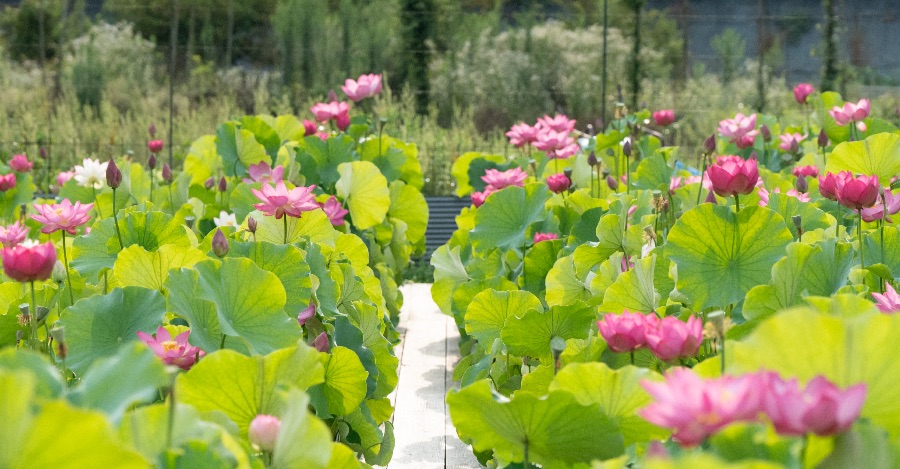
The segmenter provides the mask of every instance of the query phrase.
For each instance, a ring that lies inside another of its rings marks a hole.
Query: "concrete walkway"
[[[444,399],[449,389],[457,385],[452,380],[452,371],[459,358],[458,343],[459,335],[452,318],[442,314],[431,298],[430,284],[409,284],[401,287],[404,297],[404,305],[401,312],[399,327],[402,339],[396,353],[400,360],[399,383],[394,395],[395,410],[393,420],[396,442],[390,469],[419,468],[442,468],[465,469],[482,467],[475,458],[470,447],[460,441],[452,424]]]

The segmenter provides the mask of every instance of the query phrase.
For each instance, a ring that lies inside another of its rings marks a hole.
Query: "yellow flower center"
[[[179,344],[176,342],[172,340],[167,340],[169,341],[164,341],[160,343],[160,345],[163,349],[165,352],[176,351],[180,348]]]

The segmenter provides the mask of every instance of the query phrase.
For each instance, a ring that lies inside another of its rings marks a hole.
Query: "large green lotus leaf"
[[[167,449],[167,429],[170,408],[166,402],[152,405],[140,407],[131,411],[122,419],[118,431],[119,439],[131,442],[136,450],[149,460],[154,460]],[[198,442],[213,443],[220,439],[235,442],[231,436],[227,435],[223,428],[203,420],[202,415],[192,406],[177,403],[174,415],[175,423],[172,427],[171,441],[174,448]],[[229,451],[226,445],[212,445],[206,449],[207,453],[214,448],[218,456],[227,459],[237,459],[242,453]],[[221,466],[217,465],[212,467],[235,467],[231,465]],[[209,467],[197,465],[193,467]]]
[[[116,258],[117,249],[111,253],[107,246],[107,242],[116,237],[115,225],[113,218],[107,218],[99,221],[95,221],[89,234],[76,237],[72,243],[72,257],[70,261],[70,268],[76,270],[89,281],[97,282],[99,274],[105,269],[112,269]]]
[[[289,114],[280,115],[271,120],[269,124],[276,132],[282,142],[295,141],[302,139],[305,135],[305,129],[303,123],[296,116]],[[259,117],[265,119],[272,116],[260,115]]]
[[[767,207],[779,213],[785,221],[792,220],[794,216],[801,216],[801,223],[804,233],[819,229],[826,229],[837,223],[834,217],[825,212],[808,202],[802,202],[795,197],[786,194],[770,193]],[[797,233],[797,229],[794,223],[792,222],[786,225],[796,239]]]
[[[320,387],[328,406],[329,414],[340,416],[348,414],[357,408],[365,399],[367,392],[367,380],[368,374],[356,353],[345,347],[338,346],[331,349],[329,353],[321,353],[325,373],[324,382]]]
[[[406,235],[410,243],[415,245],[424,239],[429,216],[428,205],[423,195],[414,187],[407,185],[400,181],[395,181],[390,183],[390,199],[391,201],[388,213],[389,217],[400,219],[406,223],[407,227]]]
[[[157,397],[159,389],[167,384],[168,378],[163,362],[156,356],[152,350],[142,344],[133,343],[121,347],[117,354],[111,357],[96,360],[84,374],[78,387],[67,396],[74,405],[100,410],[105,413],[111,421],[118,422],[127,409],[136,403],[151,401]]]
[[[263,162],[271,163],[272,159],[266,152],[266,148],[257,141],[252,131],[240,128],[240,124],[236,122],[227,122],[218,126],[216,134],[216,150],[221,157],[224,171],[227,176],[245,176],[249,166]]]
[[[637,225],[625,226],[626,216],[615,213],[608,213],[600,218],[596,228],[597,242],[588,244],[595,250],[595,256],[602,256],[604,259],[616,252],[621,252],[633,255],[640,253],[642,244],[643,228]]]
[[[572,255],[559,258],[546,276],[546,302],[550,305],[565,305],[570,304],[576,301],[590,301],[592,296],[590,289],[583,279],[576,272],[573,257]]]
[[[518,290],[517,286],[506,278],[500,276],[483,280],[472,280],[459,284],[450,292],[451,298],[451,306],[450,310],[460,330],[465,330],[464,317],[469,305],[474,297],[478,294],[487,289],[493,289],[499,291],[507,291]]]
[[[850,137],[850,126],[846,125],[840,126],[828,112],[835,106],[843,106],[844,101],[841,95],[836,92],[822,92],[819,99],[815,99],[814,103],[816,107],[816,113],[820,118],[823,129],[828,137],[829,141],[835,144],[848,141]]]
[[[0,467],[13,469],[52,468],[75,469],[87,467],[150,468],[149,462],[118,439],[109,423],[101,413],[85,409],[77,409],[62,401],[49,401],[40,408],[36,415],[32,415],[30,409],[12,419],[0,418],[0,435],[14,436],[5,440],[0,447],[12,450],[8,454],[0,448]],[[4,392],[4,407],[14,405],[29,397],[26,384],[9,393]],[[28,403],[19,410],[29,409]]]
[[[6,348],[0,352],[0,370],[13,371],[27,371],[35,379],[34,386],[34,391],[37,396],[43,398],[56,398],[63,394],[65,383],[56,366],[52,364],[46,355],[23,348]],[[7,396],[12,396],[1,391],[0,395]],[[0,442],[7,440],[0,438]]]
[[[418,189],[422,188],[424,181],[422,177],[421,165],[418,159],[418,149],[414,143],[409,143],[387,136],[382,136],[378,138],[369,138],[359,147],[360,159],[373,162],[381,171],[389,181],[401,180]]]
[[[310,267],[311,273],[318,282],[313,282],[314,287],[313,294],[317,301],[318,307],[321,312],[327,316],[334,316],[338,315],[337,306],[337,301],[340,294],[338,285],[332,277],[328,268],[328,263],[322,252],[322,247],[318,244],[312,243],[307,246],[306,259]]]
[[[0,467],[10,467],[9,463],[17,457],[24,442],[26,432],[31,426],[33,418],[30,407],[36,393],[37,381],[34,375],[25,370],[11,370],[4,368],[0,368],[0,396],[4,397],[0,401],[0,441],[5,442],[0,447]]]
[[[468,152],[459,156],[453,163],[451,170],[451,174],[456,180],[457,185],[456,194],[458,197],[462,197],[473,191],[473,187],[470,180],[469,169],[473,162],[478,159],[486,160],[493,163],[500,164],[506,163],[507,159],[501,155],[495,155],[476,152]]]
[[[526,238],[528,228],[534,223],[544,220],[547,215],[544,205],[550,195],[549,188],[545,184],[533,183],[523,187],[508,187],[492,194],[484,204],[476,211],[475,220],[476,224],[470,235],[474,247],[482,252],[495,248],[505,249],[518,248],[531,244],[532,240]]]
[[[375,361],[375,372],[371,371],[364,361],[370,380],[375,376],[375,386],[374,393],[370,390],[368,394],[368,398],[380,399],[388,396],[396,386],[398,381],[397,369],[399,361],[394,354],[391,344],[384,335],[385,329],[384,318],[376,307],[361,301],[356,301],[348,311],[348,318],[353,324],[352,329],[342,331],[339,337],[335,334],[335,342],[354,350],[363,359],[360,345],[371,351]],[[359,336],[355,335],[358,330]]]
[[[896,340],[900,331],[900,316],[869,312],[857,315],[855,311],[847,311],[844,316],[825,315],[809,308],[796,308],[779,313],[764,321],[745,339],[739,342],[728,342],[727,371],[740,373],[764,369],[776,371],[787,377],[796,377],[803,382],[821,374],[842,388],[859,383],[866,383],[868,393],[861,415],[886,428],[895,438],[900,434],[900,401],[896,397],[896,384],[900,378],[900,363],[894,353]]]
[[[466,333],[476,338],[485,348],[489,352],[494,341],[499,338],[504,325],[510,316],[522,315],[524,312],[542,307],[540,300],[532,294],[526,291],[497,291],[489,289],[476,295],[469,305],[464,317]]]
[[[801,303],[803,296],[831,296],[847,283],[847,277],[853,264],[855,254],[851,245],[832,239],[814,245],[792,242],[787,248],[787,256],[775,263],[772,269],[772,284],[755,286],[748,293],[742,311],[746,319],[759,319],[773,314],[777,311]]]
[[[886,433],[876,426],[866,423],[855,425],[851,430],[843,432],[837,435],[834,441],[834,449],[826,458],[817,465],[817,469],[841,469],[853,467],[872,469],[890,469],[900,467],[900,441],[891,441]]]
[[[285,290],[286,296],[285,311],[290,315],[294,316],[308,306],[312,293],[312,286],[310,266],[306,262],[304,251],[292,245],[274,244],[266,242],[257,242],[253,243],[231,243],[228,257],[244,257],[248,258],[261,268],[276,274]]]
[[[333,250],[328,246],[323,246],[328,258],[329,264],[342,259],[348,260],[355,271],[359,271],[369,266],[369,255],[368,248],[364,241],[358,235],[343,233],[339,233],[336,238]]]
[[[471,442],[476,452],[492,451],[501,463],[522,462],[526,451],[530,462],[541,464],[545,468],[570,467],[576,463],[619,456],[624,450],[622,436],[616,424],[604,416],[599,404],[583,406],[569,392],[555,391],[542,398],[526,393],[517,394],[510,400],[492,392],[489,380],[482,380],[460,390],[451,390],[447,397],[451,419],[463,441]]]
[[[894,279],[900,279],[900,229],[894,226],[885,226],[883,232],[884,240],[882,244],[882,230],[876,230],[863,233],[864,245],[863,255],[867,266],[871,266],[875,264],[883,264],[889,268]]]
[[[340,177],[336,185],[337,196],[346,202],[353,226],[360,230],[371,228],[383,222],[390,206],[391,200],[386,178],[381,174],[379,170],[373,163],[365,161],[357,161],[349,163],[343,163],[338,166]]]
[[[83,373],[93,361],[99,358],[114,355],[122,344],[138,340],[136,333],[141,331],[152,335],[161,324],[166,310],[165,298],[159,291],[136,287],[126,287],[123,289],[117,288],[105,295],[97,295],[78,301],[62,315],[60,322],[65,329],[69,352],[66,365],[77,374]]]
[[[161,290],[170,270],[174,268],[190,267],[199,262],[207,259],[206,255],[196,248],[172,245],[164,245],[154,252],[150,252],[137,245],[132,245],[121,251],[116,259],[113,269],[116,278],[122,286],[136,286],[156,290]]]
[[[556,261],[559,253],[563,246],[562,240],[549,240],[538,243],[527,250],[524,261],[524,288],[539,296],[543,296],[546,289],[546,278]]]
[[[319,420],[308,411],[309,397],[301,391],[295,389],[288,392],[285,401],[284,411],[281,415],[281,424],[275,444],[273,463],[272,467],[279,469],[292,469],[297,468],[324,469],[328,467],[332,451],[332,434],[323,422]]]
[[[167,302],[167,309],[187,321],[191,329],[190,343],[208,352],[220,349],[223,334],[219,323],[216,304],[198,295],[199,289],[199,275],[196,270],[188,269],[172,270],[163,286],[168,293]],[[225,344],[226,348],[236,348],[239,344],[241,349],[245,349],[244,345],[237,343],[238,339],[234,337],[228,337]]]
[[[332,451],[331,458],[328,465],[328,469],[361,469],[362,467],[361,463],[357,458],[356,453],[348,447],[339,443],[332,443]]]
[[[246,345],[250,352],[256,354],[263,354],[293,344],[302,333],[296,319],[285,314],[286,293],[277,276],[273,273],[260,268],[249,259],[226,258],[219,262],[209,260],[196,264],[195,269],[198,273],[198,290],[195,294],[203,297],[216,305],[219,326],[224,334],[240,338]]]
[[[881,133],[869,137],[862,141],[846,142],[837,145],[829,156],[827,162],[826,171],[834,173],[847,170],[855,174],[876,175],[882,184],[886,184],[896,175],[900,172],[900,135],[892,133]]]
[[[214,176],[218,165],[219,159],[216,149],[216,143],[215,136],[211,135],[205,135],[200,137],[192,143],[185,158],[183,169],[185,173],[191,175],[190,185],[201,185],[210,177]]]
[[[772,265],[784,256],[784,249],[793,237],[779,214],[765,207],[744,207],[737,216],[731,208],[712,204],[702,204],[687,212],[678,220],[668,235],[666,253],[677,266],[677,290],[689,298],[697,310],[712,306],[724,306],[739,302],[753,286],[770,282]]]
[[[526,312],[520,316],[509,316],[501,332],[501,338],[511,355],[545,358],[551,357],[551,341],[558,337],[564,340],[574,338],[586,339],[593,323],[597,318],[597,314],[594,308],[580,302],[564,306],[551,306],[549,310],[545,312],[534,309]]]
[[[288,217],[287,224],[288,243],[295,243],[307,238],[314,243],[323,243],[332,245],[337,234],[325,213],[319,209],[303,213],[301,218]],[[257,210],[249,214],[256,219],[258,224],[255,240],[261,242],[266,242],[274,244],[284,244],[284,219],[277,219],[273,216],[266,216]]]
[[[644,380],[662,380],[661,375],[645,368],[627,366],[613,371],[605,363],[575,363],[561,368],[549,386],[549,391],[559,390],[571,393],[581,405],[599,404],[602,412],[617,424],[623,436],[626,447],[634,443],[655,440],[663,440],[669,436],[669,431],[651,424],[636,414],[638,410],[651,403],[652,399],[639,383]]]
[[[281,146],[281,139],[275,129],[263,119],[258,116],[244,116],[239,121],[242,129],[250,131],[253,134],[256,141],[264,146],[266,153],[274,160],[277,156],[278,151]]]
[[[283,394],[274,391],[283,387],[304,390],[323,381],[324,371],[317,351],[301,342],[296,346],[278,350],[267,355],[247,356],[231,350],[220,350],[204,357],[187,372],[178,375],[175,392],[181,402],[192,405],[201,412],[221,411],[237,425],[242,435],[246,436],[250,422],[259,414],[283,415],[284,408]]]
[[[386,466],[392,455],[395,443],[392,422],[384,422],[384,429],[383,433],[364,402],[358,409],[343,419],[355,433],[354,441],[344,440],[347,445],[358,453],[362,453],[367,463],[375,465]]]
[[[469,279],[465,264],[461,261],[460,252],[461,248],[458,246],[452,247],[447,244],[441,246],[432,254],[430,262],[434,269],[434,277],[436,282],[444,279],[448,279],[458,283],[464,282]]]
[[[654,278],[656,255],[654,254],[644,258],[636,260],[633,268],[620,274],[613,284],[605,291],[600,309],[605,312],[620,313],[626,310],[647,313],[655,311],[660,302],[661,296],[654,287]]]
[[[324,141],[317,136],[313,135],[305,138],[297,149],[295,160],[300,164],[299,172],[305,179],[307,185],[314,184],[324,187],[330,187],[336,183],[340,177],[338,170],[339,164],[353,162],[353,151],[356,144],[349,136],[344,135],[332,137]]]
[[[641,160],[633,176],[633,185],[639,189],[656,190],[668,190],[672,174],[672,170],[667,164],[663,155],[658,152],[647,158]]]

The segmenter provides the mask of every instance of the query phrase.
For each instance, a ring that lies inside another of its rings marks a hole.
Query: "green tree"
[[[421,115],[427,114],[428,110],[430,90],[430,84],[428,69],[430,59],[429,40],[434,36],[435,22],[435,5],[433,0],[402,0],[401,9],[401,16],[402,30],[401,34],[404,62],[400,71],[401,83],[408,84],[411,92],[415,93],[415,98],[417,113]]]
[[[722,62],[722,80],[725,85],[731,82],[734,77],[741,62],[744,58],[746,53],[746,41],[734,28],[726,28],[723,32],[713,37],[711,41],[711,45],[716,52]]]

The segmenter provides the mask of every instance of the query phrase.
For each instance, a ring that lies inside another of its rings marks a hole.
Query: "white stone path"
[[[393,422],[396,442],[392,460],[388,467],[392,469],[432,468],[465,469],[482,467],[472,454],[471,448],[459,440],[452,424],[444,399],[449,389],[459,385],[452,380],[453,368],[460,358],[458,348],[459,335],[453,319],[441,313],[431,297],[429,284],[409,284],[401,287],[404,297],[404,304],[401,311],[399,327],[401,342],[396,351],[400,360],[399,383],[393,396],[395,407]]]

